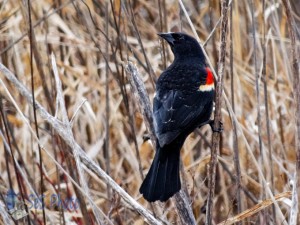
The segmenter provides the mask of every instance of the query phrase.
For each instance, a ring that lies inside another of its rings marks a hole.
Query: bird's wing
[[[161,97],[157,96],[154,99],[153,107],[154,123],[155,130],[157,138],[161,148],[165,145],[169,144],[180,134],[186,132],[190,132],[191,127],[196,128],[199,124],[204,122],[209,119],[210,116],[211,106],[207,107],[208,104],[212,106],[211,101],[212,97],[208,95],[211,93],[204,93],[200,91],[195,92],[186,96],[180,91],[171,90],[164,93]]]

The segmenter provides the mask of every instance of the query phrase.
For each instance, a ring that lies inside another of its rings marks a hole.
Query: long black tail
[[[140,192],[144,197],[147,201],[152,202],[157,201],[155,200],[166,201],[167,200],[180,190],[181,186],[179,172],[179,163],[180,151],[181,145],[180,144],[176,146],[166,146],[162,148],[158,147],[153,161],[149,171],[140,188]]]

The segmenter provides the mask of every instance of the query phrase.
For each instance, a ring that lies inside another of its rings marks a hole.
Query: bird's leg
[[[208,123],[210,126],[213,132],[221,133],[223,130],[223,122],[221,121],[219,121],[219,126],[216,130],[214,127],[214,120],[209,120]]]

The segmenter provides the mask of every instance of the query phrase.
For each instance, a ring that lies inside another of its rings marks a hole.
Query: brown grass
[[[5,75],[2,69],[0,73],[0,147],[0,193],[0,211],[2,223],[6,224],[11,221],[4,204],[9,189],[22,193],[28,208],[30,221],[41,225],[44,220],[57,224],[96,224],[145,224],[147,211],[140,211],[141,207],[153,212],[156,218],[168,224],[179,224],[180,220],[174,202],[148,204],[138,192],[143,176],[148,170],[154,153],[151,144],[143,141],[143,135],[148,133],[137,101],[132,92],[124,65],[130,60],[137,66],[151,101],[154,93],[155,81],[165,66],[170,64],[173,57],[169,48],[158,39],[157,32],[182,31],[195,36],[191,26],[177,1],[100,1],[41,1],[31,1],[31,12],[32,36],[28,35],[29,27],[28,8],[23,1],[1,1],[0,6],[0,62],[11,71],[22,84],[31,92],[31,77],[30,60],[32,51],[35,100],[41,104],[54,118],[67,123],[72,118],[69,137],[74,137],[74,148],[38,110],[36,122],[31,103]],[[291,66],[291,42],[289,37],[287,19],[283,5],[270,0],[265,0],[265,8],[261,1],[253,0],[253,9],[250,1],[233,1],[232,26],[228,30],[226,50],[227,54],[225,67],[222,118],[224,125],[220,145],[213,213],[213,223],[240,222],[244,224],[288,224],[290,219],[292,180],[296,166],[296,133],[295,106],[293,88],[293,70]],[[181,152],[185,174],[184,178],[197,224],[205,224],[204,210],[209,189],[207,181],[211,147],[211,131],[208,125],[196,131],[187,139]],[[220,24],[214,29],[220,17],[219,1],[190,1],[182,1],[195,29],[215,70],[217,66],[220,35]],[[114,191],[116,186],[90,166],[90,161],[84,159],[80,149],[84,150],[88,157],[109,174],[111,178],[142,206],[135,205],[119,192]],[[30,199],[25,199],[35,194],[41,196],[39,143],[42,148],[42,172],[46,219],[40,206],[35,210]],[[81,199],[78,209],[74,211],[70,205],[66,210],[50,203],[53,195],[59,195],[62,200]],[[50,53],[54,54],[62,89],[64,106],[57,107],[58,88]],[[290,0],[296,25],[300,25],[299,3],[295,0]],[[39,142],[36,138],[35,122],[39,129]],[[232,57],[230,49],[230,35],[232,35]],[[237,163],[240,167],[240,174],[236,174]],[[297,38],[295,45],[299,49],[300,42]],[[256,26],[252,24],[252,9]],[[262,117],[258,123],[258,108]],[[26,218],[20,222],[29,224]],[[65,105],[67,114],[62,113]],[[266,57],[264,62],[264,43]],[[212,37],[206,42],[212,31]]]

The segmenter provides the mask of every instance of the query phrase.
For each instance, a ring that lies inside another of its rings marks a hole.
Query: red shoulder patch
[[[206,68],[207,76],[206,81],[206,85],[209,85],[214,83],[214,77],[211,71],[207,66]]]

